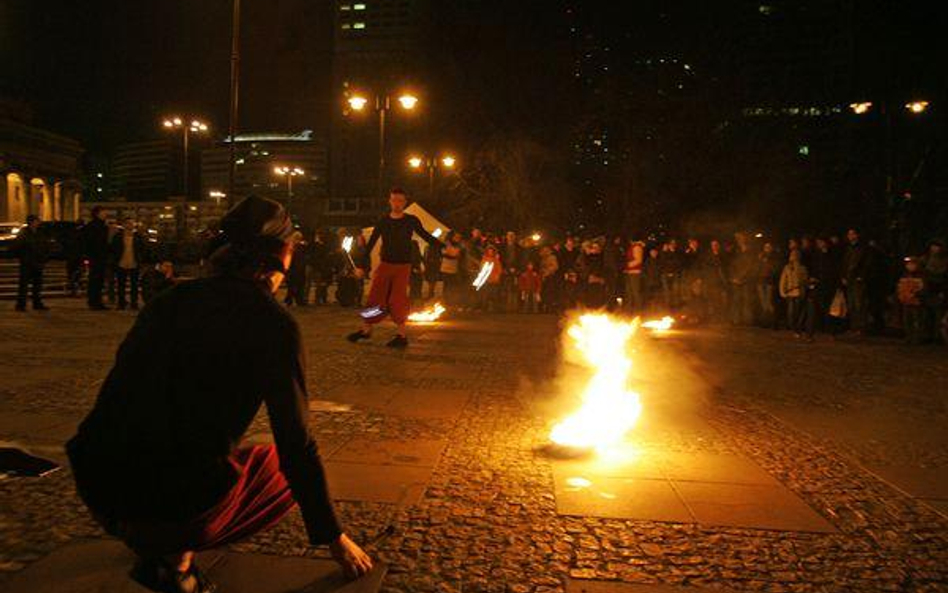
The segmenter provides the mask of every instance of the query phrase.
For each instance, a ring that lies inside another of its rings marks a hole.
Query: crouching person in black
[[[311,544],[328,544],[334,557],[350,577],[363,574],[371,568],[371,558],[343,533],[327,490],[326,477],[316,443],[307,426],[308,410],[303,346],[298,325],[273,296],[291,262],[297,236],[284,209],[278,203],[251,196],[226,213],[212,258],[213,277],[178,284],[149,301],[117,352],[116,359],[93,408],[67,446],[79,494],[95,518],[108,533],[122,540],[139,558],[131,574],[136,580],[155,591],[197,593],[214,590],[193,561],[194,553],[243,539],[275,523],[298,502]],[[267,408],[275,445],[237,446],[263,403]]]

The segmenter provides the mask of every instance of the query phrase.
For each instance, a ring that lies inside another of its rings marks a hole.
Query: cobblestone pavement
[[[311,422],[324,450],[332,450],[355,435],[380,439],[444,439],[447,443],[419,500],[409,504],[343,501],[338,506],[355,540],[368,541],[391,521],[397,529],[371,549],[391,565],[383,591],[463,591],[560,592],[571,578],[760,591],[948,591],[948,522],[938,501],[886,478],[874,468],[908,466],[934,470],[946,466],[946,410],[948,358],[943,350],[909,349],[893,342],[799,344],[784,334],[720,328],[676,331],[663,338],[644,336],[636,348],[648,363],[637,372],[646,404],[675,400],[706,424],[707,431],[676,430],[674,405],[662,430],[643,430],[636,440],[643,450],[733,453],[752,460],[836,529],[823,533],[564,515],[557,512],[552,460],[542,451],[552,422],[563,410],[557,377],[557,320],[543,316],[469,316],[415,329],[417,338],[407,352],[395,353],[377,344],[353,346],[340,339],[353,322],[352,314],[333,307],[298,310],[309,353],[310,387],[315,398],[332,401],[339,388],[356,385],[371,393],[381,386],[424,389],[435,397],[445,390],[463,390],[471,396],[456,417],[395,415],[368,405],[316,407]],[[60,303],[47,315],[0,312],[0,440],[25,442],[35,451],[63,459],[59,447],[93,399],[117,345],[133,319],[132,313],[90,313],[71,303]],[[43,478],[0,480],[0,573],[13,573],[73,539],[102,536],[77,501],[67,470]],[[307,547],[298,512],[284,522],[235,548],[283,555],[324,556],[326,551]],[[265,434],[267,419],[260,417],[251,432]],[[895,428],[877,434],[886,417]]]

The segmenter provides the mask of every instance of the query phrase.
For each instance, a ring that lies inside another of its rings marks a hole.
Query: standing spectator
[[[506,312],[515,312],[518,308],[519,302],[518,277],[522,267],[523,251],[517,240],[516,232],[508,231],[505,236],[501,257],[503,262],[504,276],[503,286],[505,307]]]
[[[761,313],[760,323],[776,328],[777,322],[775,311],[775,288],[780,272],[779,258],[771,242],[765,242],[758,257],[757,274],[757,292],[759,309]]]
[[[924,304],[927,310],[927,316],[931,321],[934,328],[941,328],[942,321],[945,316],[946,306],[948,302],[948,254],[945,250],[945,243],[940,239],[932,239],[928,245],[928,250],[921,260],[920,265],[926,285]]]
[[[493,265],[492,269],[485,282],[480,289],[480,299],[479,306],[483,310],[492,312],[500,309],[499,302],[500,297],[501,283],[503,276],[503,264],[499,253],[495,246],[488,244],[484,250],[481,261],[482,266],[489,264]]]
[[[624,292],[624,281],[625,251],[625,242],[621,236],[614,236],[611,242],[607,241],[603,248],[603,268],[605,276],[605,286],[607,307],[611,312],[616,307],[618,300]]]
[[[784,267],[780,277],[779,290],[780,296],[786,301],[787,327],[799,337],[801,330],[803,318],[802,318],[804,299],[809,278],[808,272],[801,262],[801,253],[799,249],[794,249],[789,254],[789,261]]]
[[[735,248],[729,268],[729,277],[731,285],[731,323],[735,325],[749,325],[753,323],[753,275],[756,263],[750,251],[747,235],[739,232],[734,234],[735,242]]]
[[[683,269],[683,255],[679,250],[677,240],[672,239],[664,244],[660,261],[660,267],[662,275],[662,287],[664,303],[669,312],[680,307],[681,293],[681,281]]]
[[[866,274],[868,263],[868,256],[865,248],[861,242],[859,232],[853,227],[847,231],[847,238],[848,244],[844,252],[841,269],[841,281],[846,291],[847,309],[850,322],[849,329],[857,333],[862,333],[866,327],[868,311],[868,298],[866,284]]]
[[[574,308],[578,302],[580,290],[579,277],[577,270],[577,264],[580,254],[576,239],[572,236],[567,236],[562,247],[557,255],[560,277],[562,283],[558,292],[559,297],[558,308],[562,310],[568,310]]]
[[[712,240],[709,244],[709,248],[701,259],[701,265],[705,291],[707,297],[709,318],[720,321],[726,318],[728,290],[727,269],[724,252],[718,240]]]
[[[409,281],[409,290],[410,298],[414,300],[420,300],[422,296],[422,291],[424,280],[424,263],[420,247],[417,241],[412,240],[411,245],[411,271]]]
[[[704,300],[703,280],[700,271],[701,248],[699,239],[693,238],[688,238],[682,257],[682,290],[683,300],[690,305],[694,303],[694,307],[689,306],[689,311],[697,311],[704,308],[699,303]]]
[[[324,305],[328,303],[328,287],[332,278],[329,246],[322,231],[318,231],[313,234],[313,239],[306,246],[305,250],[302,254],[306,264],[306,282],[304,290],[304,300],[308,302],[310,292],[314,287],[314,304],[319,305]]]
[[[442,247],[427,245],[424,254],[424,282],[423,299],[432,299],[436,297],[438,283],[441,279],[441,274],[440,272],[442,260]]]
[[[911,344],[920,344],[928,337],[928,325],[926,311],[923,302],[923,296],[926,288],[924,278],[918,258],[908,256],[905,260],[904,272],[897,284],[897,297],[902,309],[902,317],[905,336],[906,341]]]
[[[82,241],[84,250],[89,262],[89,272],[87,292],[88,307],[93,310],[103,310],[107,309],[102,300],[105,276],[109,255],[109,229],[105,221],[105,212],[98,206],[94,206],[91,211],[92,219],[82,229]]]
[[[812,337],[816,329],[822,329],[832,334],[836,333],[836,319],[828,315],[829,308],[839,286],[839,273],[836,255],[831,251],[829,242],[823,238],[817,238],[810,257],[810,264],[807,268],[810,275],[809,289],[807,295],[806,327],[808,336]]]
[[[32,288],[32,304],[34,310],[48,310],[42,301],[43,274],[48,255],[47,237],[39,230],[40,221],[37,215],[29,215],[26,220],[26,226],[19,231],[14,249],[19,261],[18,291],[15,311],[26,311],[26,301],[29,288]]]
[[[644,270],[645,284],[645,309],[649,311],[653,311],[658,303],[662,288],[661,259],[663,256],[658,247],[653,246],[649,249],[648,256],[645,262]]]
[[[555,253],[549,246],[543,246],[539,252],[539,259],[541,286],[541,297],[540,301],[542,309],[546,312],[554,312],[558,299],[558,272],[559,264]]]
[[[625,264],[623,272],[625,288],[624,294],[626,299],[625,307],[628,312],[640,315],[644,312],[645,296],[644,272],[645,268],[645,245],[642,241],[634,240],[630,243],[625,255]]]
[[[520,293],[520,297],[521,311],[527,313],[537,313],[541,299],[541,290],[542,288],[540,275],[534,268],[533,263],[527,261],[524,271],[519,275],[518,282],[518,286]]]
[[[126,218],[121,229],[116,233],[111,242],[112,257],[114,262],[114,272],[116,283],[118,309],[123,310],[129,305],[133,311],[138,309],[139,283],[140,267],[142,263],[145,250],[144,240],[137,231],[135,221],[130,218]],[[127,286],[129,290],[127,299],[126,290]]]
[[[581,301],[584,306],[591,309],[599,309],[605,307],[607,303],[606,280],[606,270],[604,264],[604,256],[602,252],[602,243],[598,240],[592,240],[583,246],[583,253],[577,261],[577,270],[581,287]]]
[[[443,286],[442,291],[445,304],[457,307],[462,305],[464,289],[464,278],[461,266],[465,256],[463,248],[461,235],[453,230],[449,235],[445,244],[441,250],[440,276]],[[430,246],[428,250],[439,249],[437,246]]]
[[[75,226],[70,227],[65,231],[62,241],[63,253],[66,265],[66,276],[67,289],[69,296],[74,297],[79,295],[80,284],[82,275],[83,261],[83,252],[81,232],[82,224],[82,219],[78,218]]]

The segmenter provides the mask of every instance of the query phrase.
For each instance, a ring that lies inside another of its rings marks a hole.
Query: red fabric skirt
[[[130,549],[143,556],[163,555],[190,551],[199,551],[214,548],[246,538],[275,524],[295,505],[289,486],[279,468],[279,462],[275,445],[258,445],[237,450],[231,457],[231,462],[239,473],[239,480],[222,501],[194,519],[186,522],[163,522],[136,520],[128,521],[114,521],[96,517],[110,534],[121,539]]]
[[[396,324],[405,323],[410,311],[409,288],[411,269],[411,264],[394,264],[382,262],[374,271],[370,290],[367,301],[367,308],[377,307],[388,313]],[[382,321],[386,315],[382,314],[365,319],[367,323],[373,324]]]

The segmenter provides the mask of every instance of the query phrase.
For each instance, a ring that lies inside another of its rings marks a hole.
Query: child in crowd
[[[902,308],[903,325],[906,342],[913,344],[920,344],[925,340],[926,328],[926,312],[922,298],[922,294],[925,288],[925,284],[918,258],[912,257],[906,257],[904,266],[905,270],[898,282],[897,289],[897,296]]]
[[[541,280],[540,276],[535,270],[533,264],[528,262],[525,269],[520,275],[518,281],[518,285],[520,293],[520,303],[522,312],[537,313],[541,297]]]

